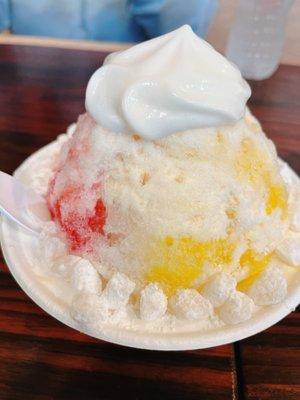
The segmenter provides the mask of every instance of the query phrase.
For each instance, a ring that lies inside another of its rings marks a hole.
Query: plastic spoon
[[[43,221],[49,220],[49,213],[44,199],[32,189],[23,184],[12,176],[0,171],[0,213],[4,215],[32,233],[37,234],[41,231]]]

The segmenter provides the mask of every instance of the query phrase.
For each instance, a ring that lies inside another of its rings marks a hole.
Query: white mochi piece
[[[82,292],[75,296],[72,302],[70,310],[71,315],[80,325],[85,326],[94,325],[99,322],[106,321],[109,317],[109,311],[107,305],[101,299],[98,295],[90,293],[82,293]]]
[[[167,298],[162,289],[156,284],[150,283],[141,291],[140,300],[140,316],[142,320],[149,321],[153,321],[158,319],[162,317],[165,313],[167,309]]]
[[[213,313],[213,309],[212,304],[195,289],[180,289],[169,301],[170,306],[173,312],[178,318],[182,319],[193,320],[197,320],[209,317]]]
[[[211,302],[214,307],[218,307],[222,305],[227,299],[231,293],[232,293],[236,286],[236,280],[230,275],[223,272],[217,274],[210,279],[205,285],[203,289],[201,294]]]
[[[289,265],[293,266],[298,267],[300,266],[300,234],[299,237],[291,237],[287,238],[281,242],[279,246],[276,249],[276,253],[280,259]]]
[[[74,289],[78,291],[81,291],[89,293],[100,294],[102,288],[102,284],[101,279],[98,273],[90,261],[82,258],[81,260],[77,261],[73,267],[73,270],[71,276],[71,284]]]
[[[103,299],[106,301],[110,309],[118,309],[125,306],[128,302],[130,294],[134,291],[135,283],[128,278],[124,273],[116,272],[108,282],[102,294]]]
[[[254,302],[250,297],[243,293],[238,291],[234,291],[221,307],[219,308],[218,312],[221,319],[227,324],[237,324],[245,321],[251,318],[254,308]]]
[[[251,297],[256,305],[263,306],[269,305],[276,304],[280,302],[286,297],[287,291],[287,283],[284,275],[281,269],[275,266],[270,265],[250,287],[247,294]]]

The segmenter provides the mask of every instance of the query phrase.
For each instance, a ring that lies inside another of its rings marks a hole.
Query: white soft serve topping
[[[147,139],[157,139],[179,131],[196,128],[222,125],[235,122],[243,117],[245,110],[245,104],[251,93],[248,85],[242,78],[238,69],[217,52],[206,42],[198,37],[187,24],[179,29],[149,41],[142,43],[122,52],[112,54],[105,60],[105,64],[94,73],[89,82],[86,94],[86,107],[88,111],[97,122],[105,128],[112,131],[130,134],[137,133]]]

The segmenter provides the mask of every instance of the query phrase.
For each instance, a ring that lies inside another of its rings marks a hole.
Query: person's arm
[[[218,4],[218,0],[189,0],[185,1],[181,0],[128,0],[129,10],[135,21],[139,25],[144,29],[146,35],[151,38],[168,32],[177,28],[185,24],[189,24],[197,35],[204,37],[207,32],[210,23],[216,12]]]

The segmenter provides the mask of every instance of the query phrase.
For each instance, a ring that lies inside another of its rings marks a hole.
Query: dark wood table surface
[[[4,263],[0,260],[0,400],[61,399],[96,399],[107,400],[125,398],[137,400],[159,399],[168,400],[218,400],[237,399],[278,400],[300,400],[300,328],[299,313],[295,312],[268,330],[237,343],[204,350],[177,352],[156,352],[131,349],[96,340],[70,329],[48,315],[33,303],[16,284]],[[10,174],[30,154],[52,140],[84,111],[84,97],[86,85],[91,74],[102,63],[105,53],[89,51],[15,45],[0,45],[0,169]],[[300,167],[300,67],[281,66],[273,77],[261,82],[251,83],[253,93],[250,103],[250,108],[262,123],[267,135],[273,139],[277,146],[279,154],[299,173]]]

